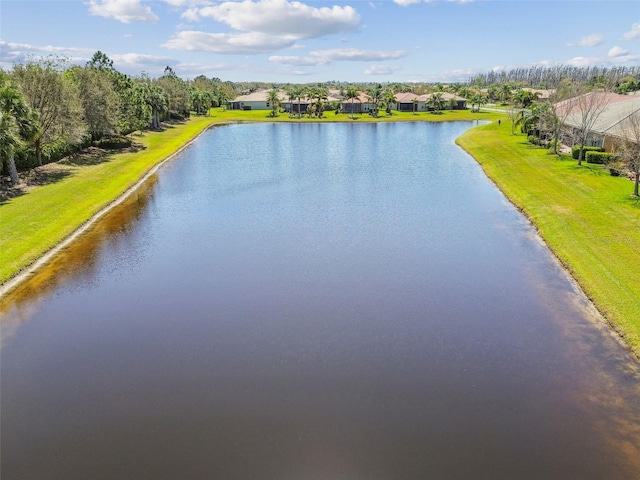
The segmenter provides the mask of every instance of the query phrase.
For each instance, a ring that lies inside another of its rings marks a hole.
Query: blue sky
[[[640,7],[633,1],[429,0],[334,1],[250,0],[85,0],[0,0],[0,67],[6,69],[32,55],[62,54],[75,63],[84,64],[97,49],[106,52],[120,71],[135,76],[145,72],[153,77],[159,76],[168,64],[182,78],[193,78],[200,74],[225,80],[305,83],[326,81],[429,82],[465,81],[475,73],[537,65],[569,64],[579,66],[640,65]]]

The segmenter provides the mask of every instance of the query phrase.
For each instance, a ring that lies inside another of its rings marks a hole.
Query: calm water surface
[[[156,179],[3,303],[1,359],[2,479],[266,479],[270,480],[435,479],[640,479],[640,376],[637,366],[589,307],[524,220],[484,176],[479,166],[453,142],[470,124],[397,124],[238,125],[212,129],[162,170]]]

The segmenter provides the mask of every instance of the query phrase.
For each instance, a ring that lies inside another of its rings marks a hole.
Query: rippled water
[[[228,126],[211,130],[161,171],[153,182],[3,302],[1,362],[2,479],[12,479],[356,479],[640,479],[640,376],[637,365],[573,286],[528,225],[453,140],[472,124],[397,123],[393,124],[269,124]]]

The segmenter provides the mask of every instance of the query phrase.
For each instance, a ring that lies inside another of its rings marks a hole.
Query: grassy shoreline
[[[510,123],[504,120],[500,127],[496,122],[470,129],[457,142],[478,161],[488,176],[519,209],[530,218],[547,244],[600,311],[624,340],[636,356],[640,358],[640,296],[640,202],[631,198],[632,186],[627,180],[608,176],[599,166],[576,167],[574,160],[561,160],[544,150],[527,144],[524,135],[511,135]],[[23,273],[106,209],[117,201],[151,171],[212,126],[240,122],[322,122],[463,121],[504,119],[504,115],[496,112],[472,113],[468,111],[454,111],[436,115],[428,113],[400,113],[375,119],[365,114],[353,120],[349,115],[327,112],[324,119],[311,118],[293,119],[286,113],[273,118],[264,111],[228,111],[214,109],[210,117],[195,117],[181,125],[173,126],[162,132],[146,132],[135,140],[143,146],[142,151],[114,154],[91,165],[68,165],[66,176],[6,202],[0,206],[0,295],[8,293],[22,280]]]
[[[528,217],[548,246],[613,328],[621,337],[636,357],[640,358],[640,254],[640,200],[631,196],[634,184],[626,179],[612,176],[599,165],[584,164],[581,168],[574,159],[553,156],[545,149],[528,144],[524,135],[511,135],[510,122],[502,122],[501,127],[495,122],[466,131],[456,142],[475,158],[488,176],[519,210]]]
[[[332,112],[327,112],[325,117],[295,119],[284,113],[272,118],[264,110],[245,111],[212,109],[210,117],[193,117],[183,124],[173,125],[161,132],[145,132],[134,139],[142,148],[138,151],[123,153],[109,153],[100,158],[79,163],[72,159],[59,162],[43,184],[22,195],[17,196],[0,204],[0,297],[8,293],[22,281],[24,276],[46,260],[46,256],[113,204],[144,177],[148,172],[192,141],[205,130],[213,126],[241,122],[293,122],[310,123],[345,122],[432,121],[468,121],[494,118],[496,114],[490,112],[474,113],[467,111],[447,111],[440,114],[425,113],[395,113],[388,117],[384,114],[376,119],[368,115],[356,115],[355,120],[344,114],[336,115]]]
[[[0,206],[0,293],[7,293],[16,286],[21,275],[55,248],[71,237],[90,221],[116,203],[133,187],[139,183],[150,171],[184,147],[213,124],[211,118],[199,117],[181,125],[171,126],[163,132],[146,132],[134,139],[140,146],[140,150],[123,153],[115,153],[80,163],[71,158],[59,163],[58,167],[42,185],[24,194],[10,199]]]

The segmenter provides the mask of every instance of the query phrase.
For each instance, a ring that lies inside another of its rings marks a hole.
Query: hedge
[[[586,155],[586,153],[590,151],[598,152],[602,152],[605,150],[601,147],[589,146],[584,146],[583,148],[584,154],[582,155]],[[580,147],[581,146],[577,145],[572,147],[572,155],[573,159],[578,160],[579,157]]]
[[[598,164],[607,164],[614,159],[614,154],[598,151],[587,151],[585,155],[586,161],[587,163]]]

